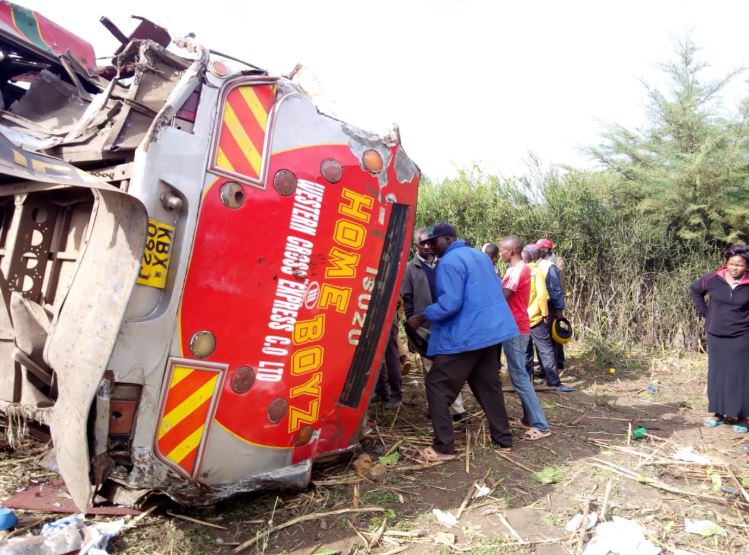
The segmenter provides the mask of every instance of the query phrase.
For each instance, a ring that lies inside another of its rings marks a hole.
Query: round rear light
[[[246,366],[242,366],[235,371],[232,376],[230,382],[230,387],[233,392],[237,394],[243,394],[250,390],[255,380],[255,375],[253,369]]]
[[[275,424],[281,421],[286,414],[288,408],[288,404],[286,400],[282,398],[277,398],[271,402],[268,408],[267,415],[269,421]]]
[[[296,191],[297,185],[297,178],[294,173],[285,169],[277,171],[274,177],[274,187],[278,194],[282,196],[290,196]]]
[[[210,331],[204,330],[192,335],[189,343],[189,347],[192,354],[198,358],[205,358],[212,354],[216,346],[216,340],[214,335]]]
[[[362,161],[365,169],[372,173],[379,173],[384,167],[384,163],[382,157],[379,152],[373,149],[369,149],[364,152],[362,157]]]
[[[336,183],[340,181],[342,177],[342,168],[340,164],[337,160],[330,158],[326,158],[321,163],[320,170],[323,177],[330,183]]]
[[[210,63],[209,70],[215,75],[222,78],[228,74],[228,68],[224,62],[216,60]]]

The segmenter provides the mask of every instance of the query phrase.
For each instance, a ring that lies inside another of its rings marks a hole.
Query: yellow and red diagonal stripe
[[[173,371],[167,392],[157,437],[158,450],[167,459],[184,470],[186,474],[192,475],[195,466],[199,445],[204,433],[207,419],[219,376],[219,372],[176,365]]]
[[[236,87],[227,95],[216,155],[215,166],[226,171],[256,179],[261,175],[263,159],[263,149],[267,127],[268,114],[275,100],[275,86],[270,84],[248,85]]]

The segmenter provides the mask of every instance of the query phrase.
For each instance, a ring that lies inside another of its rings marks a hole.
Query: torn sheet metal
[[[33,485],[5,499],[0,505],[5,507],[47,513],[65,513],[69,514],[81,512],[79,508],[75,505],[62,480],[53,480],[49,482]],[[111,516],[139,515],[142,511],[129,507],[119,506],[88,506],[85,510],[86,514],[106,515]]]

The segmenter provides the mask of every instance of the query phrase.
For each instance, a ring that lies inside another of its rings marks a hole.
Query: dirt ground
[[[554,435],[535,442],[521,439],[523,428],[516,427],[513,452],[499,453],[491,447],[483,415],[467,388],[464,393],[471,419],[466,425],[455,425],[459,459],[429,466],[417,459],[416,449],[430,444],[431,435],[420,372],[414,370],[404,378],[405,401],[397,411],[371,406],[371,431],[356,454],[316,469],[311,487],[301,492],[271,492],[242,496],[207,509],[189,509],[163,501],[155,510],[109,544],[109,553],[224,554],[252,540],[243,553],[343,554],[366,553],[533,553],[546,555],[578,552],[604,522],[619,516],[641,524],[649,540],[667,554],[682,550],[702,554],[749,553],[749,497],[741,482],[749,486],[749,458],[742,448],[749,440],[726,425],[711,429],[702,427],[705,406],[706,356],[692,355],[622,353],[601,348],[571,354],[563,379],[578,386],[577,393],[538,392]],[[43,447],[31,442],[15,452],[0,448],[0,498],[52,476],[32,464]],[[596,512],[600,523],[588,533],[564,531],[574,514]],[[705,536],[685,531],[685,519],[708,520],[718,524]],[[504,393],[511,417],[520,418],[522,409],[514,392]],[[457,524],[449,527],[438,522],[433,508],[459,516]],[[678,461],[676,453],[687,447],[710,461]],[[540,484],[532,474],[547,467],[552,484]],[[22,526],[39,520],[46,515],[20,512]],[[640,426],[647,428],[644,439],[632,439],[629,431]],[[504,374],[502,383],[509,389],[509,378]],[[365,454],[375,467],[367,467]]]

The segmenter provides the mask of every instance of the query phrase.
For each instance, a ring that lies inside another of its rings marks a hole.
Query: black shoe
[[[385,403],[385,407],[389,409],[394,409],[398,408],[401,404],[401,399],[399,398],[391,398],[386,402]]]
[[[466,412],[461,412],[463,413],[453,414],[452,418],[454,422],[462,422],[467,421],[470,417],[468,413]]]

